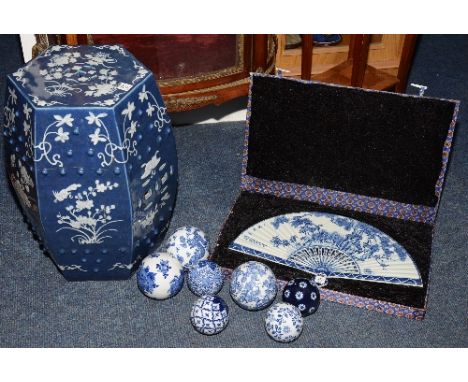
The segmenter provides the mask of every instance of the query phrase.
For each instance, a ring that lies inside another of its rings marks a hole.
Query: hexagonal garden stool
[[[120,46],[53,46],[7,78],[4,132],[8,175],[26,217],[50,256],[67,280],[85,280],[124,279],[129,277],[141,258],[157,245],[168,225],[174,204],[177,186],[177,158],[175,144],[169,117],[152,74],[127,51]]]

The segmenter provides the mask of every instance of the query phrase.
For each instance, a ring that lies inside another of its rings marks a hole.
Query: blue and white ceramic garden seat
[[[53,260],[68,280],[127,279],[140,260],[158,243],[170,220],[175,199],[177,184],[177,156],[170,120],[152,73],[122,47],[105,45],[101,46],[53,46],[8,77],[4,131],[8,175],[27,219]]]

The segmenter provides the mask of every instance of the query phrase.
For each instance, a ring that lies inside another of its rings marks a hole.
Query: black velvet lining
[[[327,289],[418,308],[424,308],[427,287],[431,249],[432,229],[430,225],[426,224],[384,217],[337,208],[327,207],[304,201],[299,201],[243,191],[237,199],[228,219],[223,227],[212,257],[220,266],[232,269],[247,261],[254,260],[264,262],[271,267],[277,278],[288,280],[295,277],[311,277],[307,273],[227,249],[228,245],[240,234],[255,223],[274,216],[287,213],[306,211],[320,211],[338,214],[359,220],[380,229],[401,244],[411,256],[420,272],[424,288],[361,281],[334,279],[330,279]]]
[[[433,189],[441,171],[442,149],[454,111],[455,102],[421,97],[407,97],[391,93],[371,92],[322,84],[307,84],[278,78],[253,76],[247,174],[258,178],[296,183],[393,200],[405,203],[435,207],[437,200]]]

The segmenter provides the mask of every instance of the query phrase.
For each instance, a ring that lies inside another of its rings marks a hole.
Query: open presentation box
[[[263,262],[270,266],[279,280],[286,281],[294,277],[310,278],[311,274],[299,269],[229,249],[229,245],[244,231],[256,223],[278,215],[296,212],[323,212],[345,216],[373,226],[398,242],[410,255],[420,273],[422,287],[337,278],[330,278],[321,293],[323,299],[413,319],[422,319],[425,315],[430,266],[432,234],[446,173],[459,105],[458,101],[380,92],[258,74],[253,74],[251,78],[245,135],[240,193],[220,233],[212,258],[228,272],[246,261],[254,260]]]

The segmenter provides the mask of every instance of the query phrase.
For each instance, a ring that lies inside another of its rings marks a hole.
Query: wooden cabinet
[[[405,35],[399,35],[381,34],[371,36],[368,58],[368,64],[391,75],[397,75]],[[321,73],[347,60],[350,40],[350,35],[342,35],[342,40],[339,44],[335,45],[321,47],[317,46],[313,48],[312,67],[312,75]],[[293,49],[286,49],[286,35],[277,35],[278,47],[276,57],[276,67],[284,70],[283,76],[301,76],[301,47]]]
[[[284,76],[300,77],[318,81],[349,85],[354,74],[362,75],[360,85],[356,86],[379,90],[394,90],[400,92],[405,90],[407,78],[409,73],[417,37],[416,35],[342,35],[342,39],[339,44],[328,46],[312,46],[312,35],[302,35],[303,46],[292,49],[286,49],[286,35],[278,35],[278,46],[276,58],[276,67],[282,70]],[[352,68],[356,63],[358,67],[356,71]],[[355,49],[357,45],[361,45],[361,49]]]
[[[56,35],[56,43],[79,44],[121,44],[136,56],[138,60],[148,67],[155,75],[167,107],[169,111],[185,111],[211,104],[217,105],[234,98],[247,95],[249,72],[256,71],[270,73],[274,72],[274,64],[276,49],[276,38],[272,35],[158,35],[91,34],[93,35]]]

